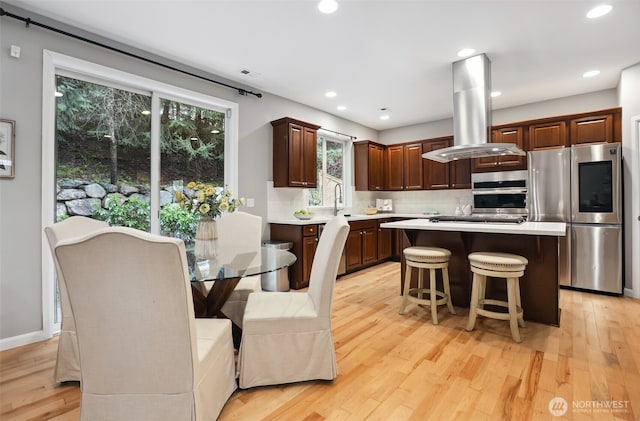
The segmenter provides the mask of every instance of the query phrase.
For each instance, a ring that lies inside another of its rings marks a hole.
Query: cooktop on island
[[[495,214],[473,214],[469,215],[443,215],[433,216],[429,218],[429,221],[434,222],[470,222],[493,223],[508,223],[519,224],[525,222],[527,218],[523,215]]]

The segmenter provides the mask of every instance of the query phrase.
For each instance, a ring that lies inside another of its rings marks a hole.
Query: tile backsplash
[[[394,213],[410,213],[421,214],[428,211],[434,211],[444,214],[454,215],[456,207],[472,203],[472,197],[471,190],[438,190],[416,191],[387,191],[383,192],[363,191],[356,191],[352,185],[350,191],[352,206],[340,210],[341,213],[362,214],[364,208],[375,205],[376,199],[392,199],[393,203]],[[273,188],[273,181],[267,181],[268,218],[273,219],[290,218],[295,210],[308,207],[307,190],[298,188]],[[331,214],[333,210],[330,206],[314,210],[319,214]]]

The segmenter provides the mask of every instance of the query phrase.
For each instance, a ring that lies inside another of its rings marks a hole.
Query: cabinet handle
[[[510,130],[512,131],[507,131],[501,133],[503,134],[513,134],[517,133],[517,130]]]
[[[599,120],[595,120],[580,122],[578,122],[577,125],[583,125],[590,124],[601,123],[605,121],[605,119],[597,119]]]

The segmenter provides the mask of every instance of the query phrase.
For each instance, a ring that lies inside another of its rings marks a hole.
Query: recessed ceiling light
[[[381,121],[382,120],[387,120],[391,117],[389,115],[385,114],[383,115],[382,115],[379,117]]]
[[[323,0],[318,3],[318,8],[322,13],[329,14],[334,13],[338,8],[338,3],[334,0]]]
[[[339,105],[337,108],[337,110],[341,111],[345,111],[347,108],[347,107],[343,105]]]
[[[140,113],[143,115],[149,115],[152,113],[148,110],[144,110]]]
[[[457,55],[457,56],[462,58],[471,56],[471,55],[475,53],[476,50],[472,48],[464,48],[458,52]]]
[[[499,91],[494,91],[490,93],[491,97],[497,97],[502,95],[503,94]]]
[[[103,138],[108,138],[108,139],[112,138],[112,136],[107,134],[103,135]]]
[[[325,93],[325,96],[329,98],[333,98],[337,96],[337,93],[334,91],[329,91]]]
[[[588,78],[596,76],[600,74],[600,71],[598,70],[592,70],[585,72],[583,75],[583,77]]]
[[[197,141],[198,139],[198,137],[191,137],[190,140],[193,141]]]
[[[56,91],[54,95],[56,96],[54,97],[62,97],[63,95],[63,93],[61,92]]]
[[[612,10],[612,6],[607,4],[603,4],[605,5],[599,5],[595,7],[588,11],[586,15],[587,18],[592,19],[598,18],[607,14]]]
[[[216,129],[214,129],[209,132],[212,134],[219,134],[220,132],[220,130]]]

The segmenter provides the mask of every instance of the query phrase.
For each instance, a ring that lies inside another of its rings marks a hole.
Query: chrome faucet
[[[334,210],[333,215],[336,216],[338,212],[338,196],[337,192],[339,191],[340,193],[340,197],[342,197],[342,192],[341,185],[336,183],[336,184],[334,188]]]

